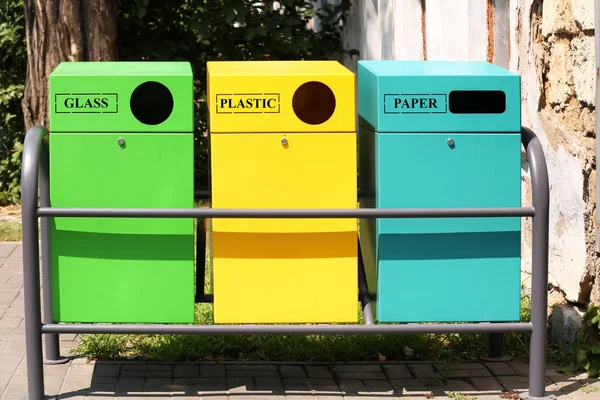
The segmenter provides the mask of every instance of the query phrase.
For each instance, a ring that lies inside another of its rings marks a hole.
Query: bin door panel
[[[50,136],[50,165],[51,199],[52,207],[150,208],[193,208],[193,134],[135,134],[131,133],[119,134],[52,134]],[[86,230],[96,232],[132,233],[189,234],[192,219],[144,219],[114,218],[93,219],[73,218],[57,218],[57,228],[69,229],[85,226]],[[126,143],[120,147],[118,139],[123,139]]]
[[[521,236],[519,231],[506,232],[422,234],[384,234],[379,236],[379,275],[377,316],[380,322],[473,322],[518,321],[520,314],[520,244]]]
[[[356,133],[305,134],[255,134],[243,133],[239,134],[220,134],[211,136],[211,167],[212,207],[217,208],[357,208]],[[214,219],[213,230],[220,232],[323,232],[357,231],[357,219]],[[281,144],[284,137],[288,144]]]
[[[356,233],[349,232],[297,233],[237,233],[215,232],[213,236],[214,318],[215,323],[328,323],[357,322],[357,290],[358,284],[357,255],[358,251]]]
[[[53,304],[55,320],[62,322],[194,322],[194,219],[106,218],[52,218],[51,223],[51,241]],[[130,134],[50,134],[50,178],[52,207],[193,208],[193,134]],[[126,142],[122,146],[117,142],[122,137]]]
[[[499,218],[378,219],[377,223],[378,271],[377,317],[383,322],[461,322],[518,320],[520,297],[520,217]],[[521,202],[521,146],[519,134],[424,134],[376,134],[377,150],[377,206],[383,208],[464,208],[519,207]],[[408,308],[400,306],[416,299],[416,305]],[[398,290],[400,284],[404,289]]]
[[[376,134],[377,206],[381,208],[462,208],[521,207],[521,151],[520,134],[515,133],[497,134],[445,134],[386,134]],[[501,218],[441,218],[419,219],[378,219],[379,234],[420,233],[484,232],[520,231],[520,217]],[[454,142],[449,145],[449,138]]]

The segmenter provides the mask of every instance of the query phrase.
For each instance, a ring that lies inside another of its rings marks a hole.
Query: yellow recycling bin
[[[210,141],[212,208],[273,208],[357,208],[357,180],[355,102],[355,75],[337,61],[218,61],[208,63],[208,102],[210,117]],[[357,219],[275,219],[237,218],[212,220],[212,255],[215,323],[297,323],[358,322]]]

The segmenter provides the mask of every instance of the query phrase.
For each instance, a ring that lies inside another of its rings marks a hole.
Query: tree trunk
[[[26,129],[41,124],[49,128],[48,76],[61,61],[108,61],[116,59],[116,28],[118,0],[24,0],[28,59],[26,82],[22,104]]]

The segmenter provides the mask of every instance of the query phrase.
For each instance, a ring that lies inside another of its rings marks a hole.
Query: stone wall
[[[511,55],[510,68],[522,74],[523,124],[532,127],[540,136],[545,148],[549,168],[551,192],[550,251],[550,283],[570,302],[587,304],[590,300],[600,304],[600,270],[595,248],[596,215],[595,106],[594,5],[594,0],[521,0],[513,3],[511,10],[511,21],[517,29],[511,40],[512,47],[518,50]],[[527,288],[527,275],[530,271],[529,246],[530,238],[527,233],[523,253],[525,257],[523,268],[525,284]],[[530,200],[527,180],[523,180],[526,201]],[[525,222],[525,233],[529,230],[530,224]]]
[[[487,60],[520,73],[522,77],[522,107],[523,125],[530,127],[538,134],[546,152],[551,184],[550,280],[553,289],[552,302],[567,301],[586,305],[590,300],[600,305],[600,268],[595,248],[596,213],[595,107],[594,0],[378,0],[356,1],[347,22],[346,46],[360,50],[359,59]],[[531,220],[523,220],[523,285],[526,292],[530,289]],[[527,161],[524,156],[523,169],[523,204],[531,204]],[[356,72],[357,57],[346,62],[347,66]]]

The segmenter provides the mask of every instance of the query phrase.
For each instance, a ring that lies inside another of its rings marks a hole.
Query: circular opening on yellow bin
[[[327,121],[334,113],[336,105],[336,101],[334,93],[326,84],[315,81],[303,83],[295,92],[292,101],[292,107],[297,117],[302,121],[308,124],[315,125],[321,124]]]
[[[148,125],[157,125],[162,123],[168,119],[172,112],[174,104],[173,97],[169,89],[161,83],[154,81],[147,81],[136,87],[131,96],[130,101],[130,109],[135,118],[142,123]]]

